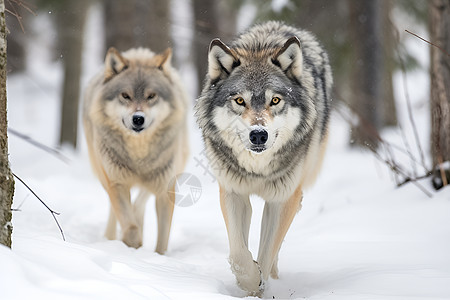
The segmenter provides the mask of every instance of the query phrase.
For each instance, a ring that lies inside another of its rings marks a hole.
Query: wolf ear
[[[215,80],[221,77],[225,77],[229,75],[234,67],[239,66],[239,61],[232,53],[231,49],[226,45],[218,38],[211,41],[209,48],[208,61],[208,74],[211,80]]]
[[[105,61],[105,65],[104,78],[105,82],[109,80],[113,77],[121,72],[127,68],[129,64],[128,60],[121,55],[118,51],[118,50],[113,47],[110,47],[106,55]]]
[[[165,70],[169,67],[171,66],[172,50],[170,47],[163,52],[159,54],[158,55],[159,61],[157,61],[157,65],[159,69],[164,71]]]
[[[279,66],[283,71],[289,75],[289,73],[296,78],[299,78],[302,73],[303,63],[303,57],[301,49],[300,41],[297,37],[293,36],[286,41],[284,45],[277,53],[273,58],[272,61],[275,65]]]

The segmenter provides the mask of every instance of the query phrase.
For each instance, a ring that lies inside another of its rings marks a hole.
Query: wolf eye
[[[237,97],[239,98],[234,99],[237,104],[241,106],[245,106],[245,102],[243,98],[241,97]]]
[[[121,96],[125,99],[129,100],[132,98],[129,96],[130,95],[124,92],[120,94],[122,95]]]
[[[278,97],[273,97],[270,104],[272,107],[272,105],[276,105],[280,103],[281,99]]]
[[[156,93],[153,93],[149,94],[150,95],[146,98],[149,100],[151,100],[156,97]]]

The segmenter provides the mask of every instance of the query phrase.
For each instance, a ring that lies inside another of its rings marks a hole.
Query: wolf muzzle
[[[144,129],[145,117],[144,113],[140,112],[136,112],[132,117],[132,128],[135,132],[139,132],[143,130]]]
[[[257,146],[261,146],[265,145],[268,139],[268,133],[266,130],[262,129],[258,129],[256,130],[252,130],[249,134],[249,139],[252,144]]]
[[[249,134],[249,140],[251,144],[250,150],[257,153],[260,153],[266,150],[266,144],[268,140],[269,136],[268,132],[264,129],[263,128],[259,128],[257,129],[253,129]]]

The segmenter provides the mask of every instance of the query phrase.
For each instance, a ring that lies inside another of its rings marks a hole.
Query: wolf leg
[[[239,195],[227,191],[220,186],[220,199],[221,207],[225,222],[228,234],[230,251],[229,261],[231,266],[232,271],[236,277],[239,286],[253,296],[260,295],[261,291],[260,285],[261,283],[261,277],[259,267],[253,259],[251,252],[248,249],[248,239],[252,210],[248,196]]]
[[[142,245],[142,233],[139,228],[136,222],[131,203],[130,197],[130,193],[129,188],[123,185],[115,184],[116,185],[110,184],[107,189],[110,199],[112,208],[121,226],[123,235],[122,240],[125,244],[131,247],[138,248]]]
[[[155,201],[157,217],[158,229],[157,245],[155,251],[160,254],[164,254],[167,249],[173,215],[175,198],[174,200],[175,193],[162,192],[164,193],[156,196],[156,201]]]
[[[112,206],[110,208],[110,212],[106,229],[105,236],[107,239],[112,240],[116,239],[117,224],[117,220]]]
[[[283,240],[295,215],[301,207],[302,193],[301,187],[299,186],[291,197],[285,202],[266,202],[264,209],[261,230],[261,234],[258,258],[258,262],[261,268],[263,279],[267,280],[270,273],[277,271],[277,257]]]
[[[133,209],[136,220],[137,223],[141,232],[143,233],[143,229],[145,212],[146,204],[150,194],[147,190],[141,189],[133,204]]]
[[[277,279],[279,278],[278,273],[278,253],[280,252],[277,252],[277,253],[274,260],[270,273],[270,275],[273,279]]]

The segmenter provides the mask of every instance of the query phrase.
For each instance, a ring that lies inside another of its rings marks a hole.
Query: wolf
[[[89,83],[85,93],[83,108],[83,122],[90,160],[94,172],[109,196],[111,207],[105,236],[109,239],[116,239],[117,220],[122,230],[122,240],[126,245],[136,248],[142,246],[145,205],[150,194],[155,194],[158,232],[156,252],[163,254],[167,248],[174,207],[173,185],[175,176],[183,171],[188,155],[188,136],[186,123],[188,106],[187,96],[178,74],[171,64],[172,51],[170,47],[159,55],[146,48],[131,49],[122,53],[111,47],[107,52],[103,68]],[[131,187],[137,187],[140,191],[133,205],[130,198]]]
[[[202,134],[208,159],[216,166],[213,170],[219,184],[221,208],[227,229],[230,250],[229,261],[239,286],[250,295],[262,296],[268,276],[278,278],[278,254],[283,240],[294,217],[301,207],[303,190],[314,182],[321,167],[327,143],[332,85],[333,81],[328,55],[315,37],[307,31],[295,28],[275,20],[255,25],[240,35],[228,46],[219,39],[214,39],[209,45],[208,70],[203,89],[195,105],[195,115]],[[248,237],[252,211],[249,195],[258,195],[265,201],[261,227],[259,252],[256,261],[248,249]]]

